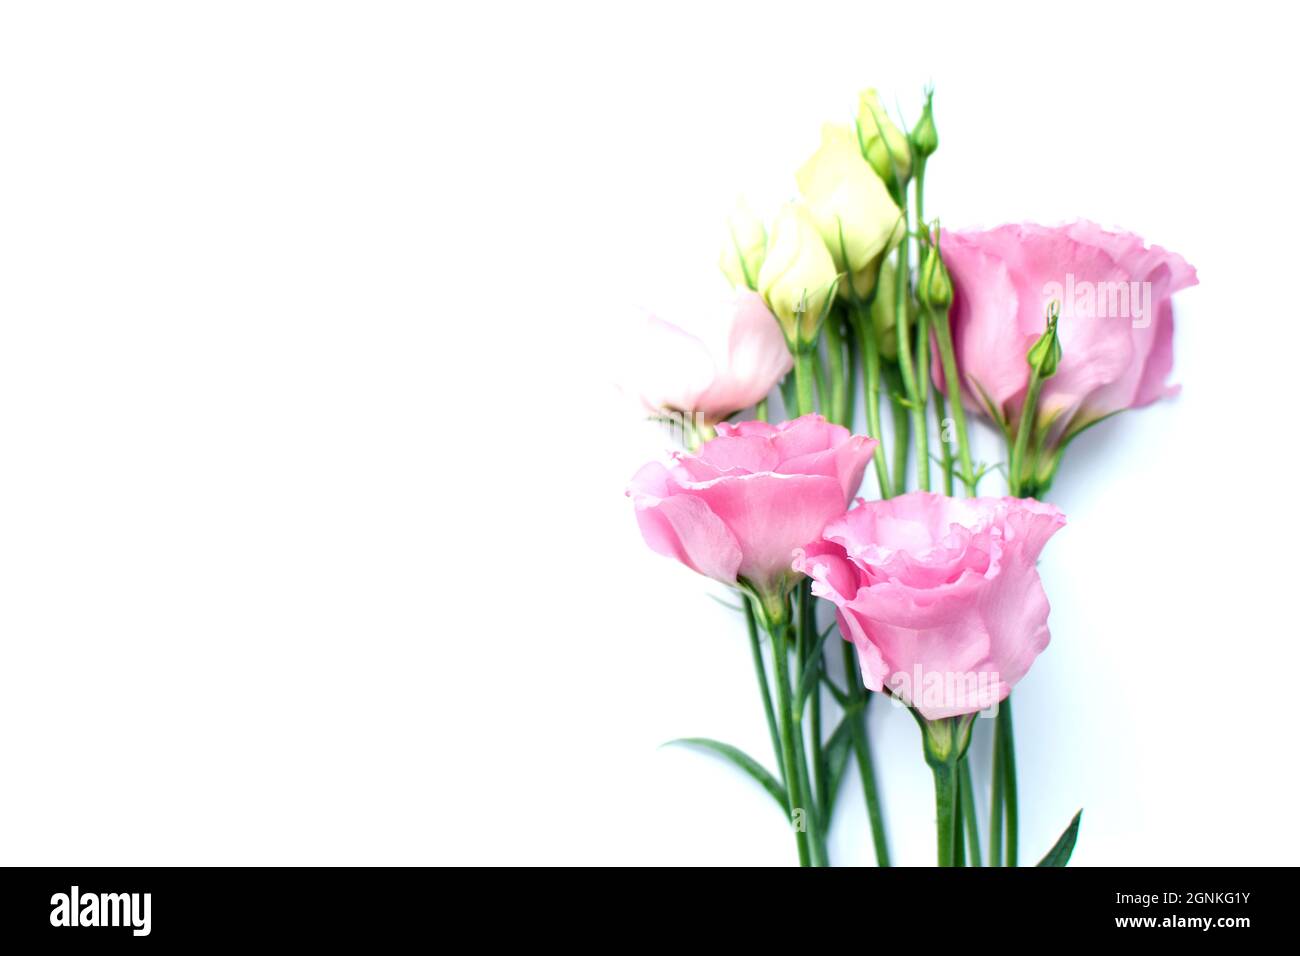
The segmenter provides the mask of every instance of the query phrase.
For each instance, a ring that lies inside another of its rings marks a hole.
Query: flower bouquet
[[[890,865],[888,836],[877,791],[890,768],[874,766],[865,713],[882,696],[909,710],[920,726],[921,752],[934,777],[937,862],[944,866],[1018,866],[1018,798],[1011,692],[1049,643],[1049,604],[1036,560],[1066,519],[1047,499],[1067,448],[1082,431],[1117,413],[1172,394],[1172,295],[1196,282],[1195,270],[1176,254],[1085,221],[1062,226],[1008,225],[989,230],[942,230],[925,208],[926,170],[939,145],[930,90],[918,121],[905,134],[868,89],[852,125],[826,125],[820,146],[795,175],[799,195],[767,225],[743,210],[732,218],[720,265],[736,291],[733,306],[710,325],[690,329],[650,318],[640,354],[653,357],[637,391],[654,416],[668,423],[684,447],[638,471],[627,489],[649,548],[735,590],[745,621],[772,752],[772,767],[732,746],[702,737],[684,741],[729,759],[765,788],[790,822],[801,865],[829,866],[827,835],[846,776],[860,779],[877,863]],[[979,715],[993,734],[988,818],[978,819],[968,753]],[[1065,866],[1080,830],[1077,814],[1052,847],[1033,848],[1040,866]],[[992,428],[1004,450],[1001,462],[976,462],[970,438],[975,427]],[[843,683],[826,664],[833,654],[843,654]],[[1006,486],[1004,495],[980,493],[993,481]],[[822,605],[834,610],[834,620],[821,624]]]

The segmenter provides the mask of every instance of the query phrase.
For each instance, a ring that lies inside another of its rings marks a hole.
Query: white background
[[[622,486],[664,444],[616,390],[619,344],[639,305],[682,319],[716,293],[721,221],[740,192],[765,205],[786,197],[824,119],[848,120],[868,84],[914,119],[924,83],[933,81],[942,147],[930,166],[927,207],[951,227],[1082,216],[1131,229],[1188,257],[1202,284],[1178,298],[1177,399],[1101,425],[1073,447],[1052,496],[1071,518],[1040,566],[1052,603],[1053,642],[1016,693],[1024,857],[1036,858],[1082,805],[1077,864],[1276,863],[1295,860],[1296,470],[1295,63],[1280,5],[927,3],[479,5],[460,15],[423,3],[10,4],[0,19],[0,863],[29,864],[320,863],[790,863],[793,845],[768,797],[726,764],[658,744],[679,735],[713,735],[768,756],[742,628],[708,584],[642,546]],[[931,790],[912,719],[882,706],[871,717],[896,859],[932,860]],[[851,781],[833,846],[840,862],[869,862],[860,799]]]

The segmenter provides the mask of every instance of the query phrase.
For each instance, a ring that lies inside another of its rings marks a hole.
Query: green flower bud
[[[951,305],[953,297],[953,289],[950,276],[942,261],[939,251],[936,230],[935,241],[925,246],[918,276],[917,297],[921,303],[935,310],[945,310]]]
[[[956,717],[940,718],[932,720],[921,718],[924,757],[931,766],[942,767],[947,764],[953,765],[965,755],[969,747],[975,714],[964,714]]]
[[[1054,299],[1048,306],[1046,330],[1027,353],[1027,361],[1031,368],[1036,369],[1040,378],[1045,379],[1053,375],[1058,368],[1062,353],[1057,331],[1057,326],[1060,313],[1060,303]]]
[[[912,131],[910,137],[913,148],[916,154],[923,159],[928,158],[938,149],[939,140],[932,113],[932,101],[933,91],[929,90],[927,94],[921,117]]]

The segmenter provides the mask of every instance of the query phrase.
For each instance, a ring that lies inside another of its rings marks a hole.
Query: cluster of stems
[[[878,866],[891,865],[865,720],[870,695],[859,680],[853,646],[843,642],[847,689],[842,691],[825,672],[826,645],[831,629],[817,632],[814,597],[805,578],[788,594],[773,600],[772,595],[748,597],[745,608],[757,678],[801,866],[829,866],[827,838],[843,775],[850,761],[857,764]],[[796,354],[793,404],[796,415],[808,414],[819,407],[830,421],[851,425],[854,343],[840,326],[841,316],[833,310],[822,328],[828,351],[810,350]],[[844,712],[836,729],[827,736],[823,731],[823,686],[831,693]],[[772,665],[770,683],[759,635],[759,624],[769,637]]]
[[[853,428],[856,382],[860,377],[866,433],[880,442],[872,461],[882,499],[916,488],[931,491],[932,461],[938,461],[942,492],[952,495],[958,483],[966,495],[976,495],[979,476],[972,458],[947,306],[930,302],[913,288],[911,244],[916,243],[918,264],[938,235],[924,224],[925,157],[912,155],[913,178],[896,177],[894,188],[905,236],[895,250],[893,315],[896,357],[884,358],[871,318],[874,294],[858,296],[851,278],[843,279],[847,300],[836,302],[825,318],[817,345],[796,351],[793,387],[785,396],[795,416],[819,410],[830,421]],[[865,716],[872,694],[863,686],[853,645],[843,642],[846,687],[840,688],[825,673],[825,639],[817,631],[812,597],[804,580],[782,599],[780,613],[763,613],[757,604],[747,607],[754,659],[785,798],[803,865],[827,865],[826,837],[845,765],[853,758],[862,786],[878,865],[890,865]],[[935,773],[939,864],[983,866],[971,770],[965,757],[972,721],[952,718],[963,723],[962,746],[951,748],[938,760],[931,745],[932,729],[924,732],[926,758]],[[988,865],[1017,865],[1017,793],[1010,699],[1001,704],[994,731]],[[823,734],[822,686],[844,710],[839,726],[829,735]],[[759,621],[768,633],[773,665],[770,683],[759,637]],[[937,349],[945,389],[931,389],[932,348]],[[894,432],[890,441],[883,435],[882,403],[889,401]],[[939,454],[930,452],[932,410]],[[1012,494],[1022,493],[1013,481]]]

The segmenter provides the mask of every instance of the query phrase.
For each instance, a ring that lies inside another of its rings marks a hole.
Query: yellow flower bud
[[[868,89],[861,92],[857,124],[857,132],[861,154],[882,179],[891,184],[905,183],[909,180],[912,170],[911,150],[907,136],[896,127],[880,103],[876,90]]]
[[[744,202],[740,200],[728,220],[728,234],[724,243],[720,259],[720,266],[724,274],[735,288],[757,289],[759,272],[765,257],[767,242],[767,233],[762,221],[756,217]]]
[[[853,293],[859,300],[866,301],[877,287],[883,266],[889,268],[886,262],[888,256],[906,236],[906,229],[900,217],[885,249],[864,268],[852,273]],[[845,282],[840,282],[841,297],[847,299],[851,298]],[[891,290],[889,302],[893,302]]]
[[[809,212],[839,272],[846,274],[852,282],[852,292],[864,300],[874,287],[882,256],[901,240],[904,230],[900,211],[882,180],[863,159],[851,128],[826,123],[820,148],[796,173],[796,180]],[[849,282],[840,284],[841,297],[850,298]]]
[[[799,204],[792,203],[785,206],[772,226],[767,253],[758,277],[758,289],[779,322],[792,349],[807,348],[816,342],[828,297],[834,294],[838,278],[835,264],[807,209]]]

